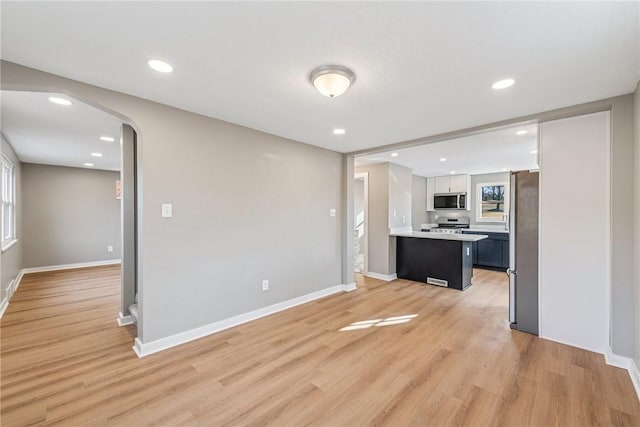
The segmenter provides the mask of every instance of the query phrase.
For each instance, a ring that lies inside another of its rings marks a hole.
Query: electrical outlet
[[[403,215],[402,218],[402,222],[405,223],[406,221],[406,216]]]
[[[269,288],[269,281],[267,280],[263,280],[262,283],[262,289],[263,291],[267,291]]]
[[[107,250],[109,252],[113,252],[113,247],[112,245],[108,245]]]
[[[393,210],[393,216],[394,218],[397,217],[397,210]]]

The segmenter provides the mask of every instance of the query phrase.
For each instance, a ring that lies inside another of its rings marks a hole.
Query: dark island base
[[[463,290],[470,286],[473,272],[472,259],[472,243],[467,241],[446,240],[422,238],[402,237],[397,237],[396,265],[397,277],[418,282],[429,283],[428,278],[447,281],[449,288]]]

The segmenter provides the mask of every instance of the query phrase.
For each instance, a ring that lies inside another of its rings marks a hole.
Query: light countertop
[[[469,229],[465,230],[468,231],[477,232],[498,233],[509,233],[509,230],[507,230],[502,226],[477,226],[471,225]]]
[[[410,231],[402,231],[400,232],[394,232],[390,233],[390,236],[403,237],[421,238],[430,239],[446,240],[463,241],[468,241],[472,242],[482,240],[488,238],[488,235],[464,234],[458,234],[438,233],[432,232]]]

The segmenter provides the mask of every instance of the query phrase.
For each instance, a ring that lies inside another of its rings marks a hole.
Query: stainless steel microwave
[[[467,202],[467,193],[447,193],[445,194],[434,194],[434,209],[439,210],[466,210]]]

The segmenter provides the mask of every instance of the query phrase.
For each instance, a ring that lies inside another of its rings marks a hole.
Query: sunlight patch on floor
[[[350,331],[370,328],[371,327],[377,327],[394,325],[406,323],[410,321],[414,318],[418,316],[417,314],[411,314],[409,315],[393,316],[393,317],[373,319],[361,321],[354,322],[347,326],[340,329],[339,331]]]

